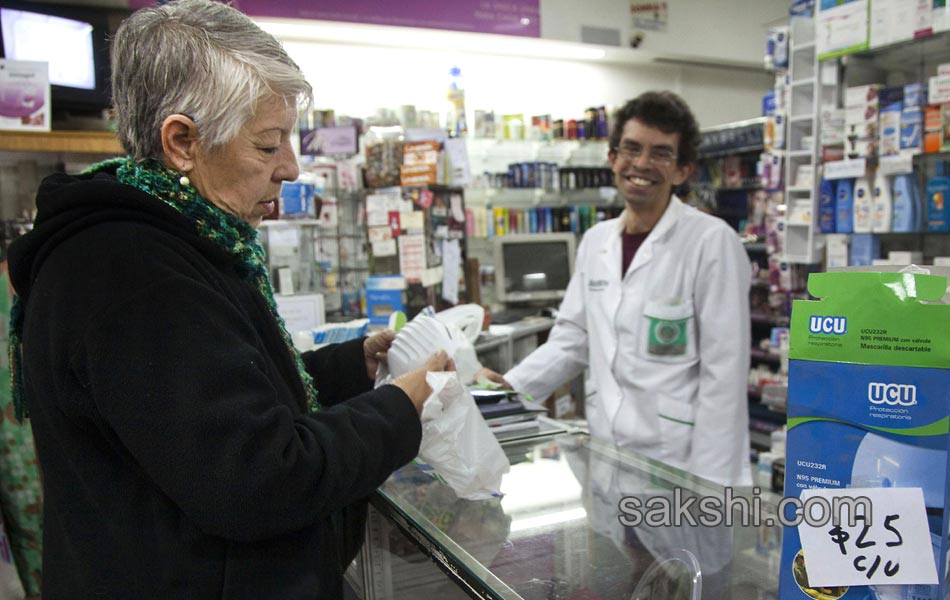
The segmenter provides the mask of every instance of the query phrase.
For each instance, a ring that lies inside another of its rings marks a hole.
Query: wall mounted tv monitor
[[[493,244],[497,299],[504,303],[530,303],[534,304],[558,302],[562,299],[573,271],[575,254],[575,235],[571,233],[541,233],[493,237]]]
[[[3,58],[14,60],[48,61],[53,115],[66,113],[89,114],[99,113],[111,105],[109,48],[108,39],[112,18],[119,20],[124,13],[109,9],[5,0],[0,7],[0,48]]]

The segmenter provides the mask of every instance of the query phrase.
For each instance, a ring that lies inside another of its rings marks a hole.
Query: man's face
[[[672,192],[673,187],[683,183],[689,176],[691,169],[690,165],[679,165],[677,161],[679,146],[679,133],[665,133],[634,118],[627,121],[624,125],[618,147],[610,150],[608,157],[615,176],[615,182],[619,192],[631,209],[640,210],[665,206]]]

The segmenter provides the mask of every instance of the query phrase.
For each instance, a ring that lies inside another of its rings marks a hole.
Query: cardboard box
[[[900,265],[908,265],[913,264],[920,265],[923,261],[923,254],[919,251],[888,251],[888,259],[891,264]]]
[[[928,93],[928,102],[932,104],[940,104],[950,102],[950,74],[945,75],[937,75],[929,78]]]
[[[947,581],[947,542],[950,507],[947,483],[949,434],[945,425],[950,409],[950,339],[940,333],[950,318],[950,305],[936,303],[944,296],[948,281],[942,276],[867,271],[811,274],[807,289],[818,301],[794,301],[790,334],[786,496],[797,497],[808,488],[922,488],[933,556],[939,581]],[[807,594],[792,568],[802,548],[798,527],[786,527],[783,534],[779,597],[786,600],[826,597]],[[916,585],[893,589],[887,598],[943,598],[946,591],[938,586]],[[866,586],[850,586],[834,597],[849,600],[883,597]],[[920,560],[931,558],[921,552]],[[807,569],[807,555],[801,568]]]
[[[848,107],[863,105],[877,105],[879,97],[879,93],[882,87],[881,84],[871,84],[867,85],[857,86],[847,88],[845,92],[845,106]]]
[[[403,160],[400,170],[400,185],[404,187],[419,186],[441,183],[443,170],[442,166],[441,143],[437,141],[428,140],[424,141],[405,142],[403,146]]]
[[[909,150],[920,151],[922,147],[923,135],[923,113],[920,106],[905,106],[901,114],[900,148],[903,150]]]
[[[366,285],[366,309],[371,325],[388,325],[390,315],[396,311],[405,311],[405,303],[403,297],[403,291],[405,287],[405,278],[400,275],[377,275],[368,277]]]
[[[849,244],[850,234],[828,234],[825,236],[826,244],[826,268],[844,267],[848,265],[849,257]]]
[[[924,132],[923,145],[925,153],[931,153],[940,152],[944,142],[943,137],[943,117],[940,105],[929,105],[925,108],[924,117]]]
[[[19,61],[0,59],[0,129],[5,130],[34,131],[49,131],[51,123],[51,110],[50,87],[48,77],[48,63],[36,61]]]

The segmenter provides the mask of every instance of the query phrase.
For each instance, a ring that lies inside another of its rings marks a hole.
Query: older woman
[[[365,498],[398,467],[415,457],[422,436],[418,413],[429,391],[422,368],[372,392],[374,370],[392,341],[392,332],[298,356],[278,314],[255,229],[277,200],[281,183],[299,175],[289,139],[299,104],[309,102],[310,86],[278,43],[235,9],[205,0],[183,0],[136,12],[118,29],[113,46],[113,88],[121,141],[129,156],[97,165],[80,176],[53,175],[38,190],[35,229],[10,248],[10,267],[18,298],[13,337],[19,398],[27,400],[45,481],[44,598],[333,598],[341,595],[343,569],[359,547]],[[428,370],[446,369],[447,358],[441,351],[427,362]]]

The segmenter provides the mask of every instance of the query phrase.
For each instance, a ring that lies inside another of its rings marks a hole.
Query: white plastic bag
[[[457,374],[453,372],[428,372],[425,379],[433,391],[424,405],[421,417],[423,430],[419,458],[431,466],[455,492],[459,497],[472,500],[490,497],[499,493],[502,477],[511,468],[508,459],[482,417],[471,394],[462,384]]]

